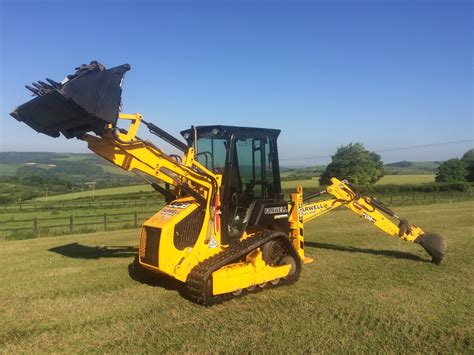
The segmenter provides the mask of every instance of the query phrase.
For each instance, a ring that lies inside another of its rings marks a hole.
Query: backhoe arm
[[[398,216],[391,210],[379,202],[373,197],[361,195],[352,189],[347,181],[341,181],[336,178],[332,178],[331,183],[324,191],[310,196],[302,200],[309,200],[315,197],[327,193],[334,197],[328,200],[306,203],[301,204],[301,211],[303,223],[309,221],[341,206],[344,206],[368,221],[387,234],[391,236],[396,236],[403,240],[417,243],[423,246],[427,252],[431,255],[433,262],[438,263],[442,261],[446,247],[446,242],[439,234],[426,233],[419,227],[413,224],[409,224],[407,220],[403,219]],[[398,224],[394,223],[391,218],[398,220]]]

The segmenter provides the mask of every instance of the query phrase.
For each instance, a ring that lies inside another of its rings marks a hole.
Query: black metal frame
[[[230,209],[231,193],[232,172],[239,168],[236,156],[236,143],[238,139],[243,139],[252,138],[261,140],[261,146],[260,150],[261,158],[261,173],[263,197],[255,199],[251,202],[260,201],[267,203],[282,200],[280,174],[277,143],[277,139],[281,130],[274,129],[228,126],[217,125],[215,126],[202,126],[180,132],[186,140],[189,146],[193,146],[195,137],[195,128],[198,138],[215,138],[226,139],[228,143],[226,155],[226,162],[221,193],[221,197],[223,201],[230,201],[221,205],[222,231],[222,243],[227,244],[234,238],[238,236],[230,236],[228,232],[227,227],[233,217]],[[268,139],[269,144],[273,178],[273,196],[267,196],[267,191],[265,161],[266,156],[268,152],[265,151],[265,143]],[[252,156],[253,164],[255,167],[254,156]],[[252,146],[252,155],[254,154],[254,146]],[[252,174],[255,174],[254,167]],[[251,206],[256,205],[253,202]]]

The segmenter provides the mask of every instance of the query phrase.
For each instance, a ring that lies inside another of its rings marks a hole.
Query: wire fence
[[[75,214],[53,217],[36,217],[28,219],[19,219],[14,215],[8,217],[0,218],[0,240],[24,239],[41,236],[49,236],[91,232],[132,228],[138,228],[148,217],[157,212],[158,208],[151,210],[139,210],[117,213]],[[451,202],[458,202],[474,199],[472,191],[446,191],[444,192],[416,192],[374,196],[381,202],[389,206]],[[81,208],[98,207],[102,208],[137,207],[141,205],[150,205],[149,201],[117,201],[113,202],[88,203],[79,205],[59,204],[56,208]],[[19,205],[20,211],[27,211],[25,205]],[[14,209],[8,209],[9,212],[14,212]],[[35,205],[28,205],[30,208]]]
[[[129,208],[150,205],[150,199],[144,199],[142,200],[121,200],[109,201],[93,202],[71,203],[64,202],[52,203],[26,203],[14,205],[8,205],[0,206],[0,214],[3,212],[26,212],[37,211],[54,210],[77,209],[84,209],[89,208],[104,209],[108,208],[112,209],[116,208],[129,207]],[[156,198],[157,203],[163,200],[159,198]]]
[[[413,191],[409,192],[407,191],[396,193],[385,193],[365,194],[368,196],[372,196],[386,205],[391,205],[395,206],[415,204],[426,204],[442,202],[456,202],[474,199],[474,195],[472,191],[435,191],[425,192]],[[305,189],[305,194],[307,194],[318,191],[315,189],[309,189]],[[331,198],[330,195],[323,195],[318,199],[322,200]],[[289,197],[292,191],[285,191],[285,195]]]
[[[398,194],[385,194],[375,195],[374,197],[384,204],[389,205],[398,205],[421,204],[425,204],[441,202],[458,202],[473,199],[474,197],[471,191],[435,191],[431,192],[406,192]]]
[[[51,217],[14,220],[15,219],[7,219],[0,222],[0,239],[8,240],[13,239],[24,239],[45,236],[64,235],[68,234],[121,229],[137,228],[157,210],[150,211],[136,211],[124,213],[111,213],[80,215],[72,215],[60,217]]]

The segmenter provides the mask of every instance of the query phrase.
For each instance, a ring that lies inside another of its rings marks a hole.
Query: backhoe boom
[[[396,236],[405,241],[414,242],[422,245],[431,256],[434,262],[439,264],[442,260],[446,248],[446,244],[443,238],[436,234],[430,233],[426,233],[419,227],[414,224],[410,225],[407,220],[398,217],[395,213],[372,197],[361,195],[352,189],[346,180],[341,181],[336,178],[332,178],[331,183],[323,192],[314,195],[319,196],[325,193],[332,195],[331,199],[301,204],[301,209],[300,214],[304,223],[309,221],[341,206],[345,207],[371,223],[382,231],[391,236]],[[302,189],[299,189],[297,193],[292,196],[293,202],[301,198],[297,195],[302,193]],[[389,216],[399,221],[398,225],[392,221]]]

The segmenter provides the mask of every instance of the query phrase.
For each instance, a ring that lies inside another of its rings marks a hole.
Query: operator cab
[[[255,218],[251,218],[253,214],[258,213],[264,206],[277,204],[286,205],[281,192],[277,145],[277,140],[280,130],[272,129],[226,126],[219,125],[215,126],[200,126],[180,132],[190,146],[195,146],[196,159],[210,170],[216,173],[223,174],[223,181],[221,193],[221,201],[229,201],[222,204],[221,217],[222,225],[227,227],[222,230],[223,241],[228,242],[234,238],[238,240],[245,229],[250,226],[252,221],[255,222]],[[195,139],[198,144],[193,144]],[[260,215],[259,220],[263,220]]]

